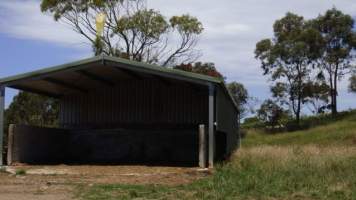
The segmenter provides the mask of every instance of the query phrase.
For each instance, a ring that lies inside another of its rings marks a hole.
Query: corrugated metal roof
[[[117,65],[118,68],[122,68],[139,72],[149,73],[156,74],[172,78],[189,81],[197,83],[208,83],[216,84],[220,85],[229,98],[234,104],[236,109],[238,108],[236,103],[229,92],[226,87],[223,79],[213,77],[205,75],[189,72],[160,66],[151,64],[144,63],[116,57],[106,56],[97,56],[85,59],[69,63],[51,67],[46,68],[39,70],[34,71],[13,76],[7,77],[0,79],[0,85],[5,85],[3,86],[10,87],[15,86],[15,84],[22,83],[27,80],[36,80],[34,79],[39,78],[50,76],[60,72],[69,71],[73,70],[73,71],[87,68],[93,64],[98,63],[106,64],[106,62],[112,64]]]
[[[13,76],[7,77],[0,79],[0,83],[5,85],[15,81],[17,81],[29,78],[36,77],[55,72],[71,69],[75,69],[76,67],[92,63],[94,62],[103,61],[103,62],[108,61],[115,62],[120,64],[129,65],[138,69],[143,69],[165,73],[177,76],[181,76],[195,80],[207,81],[208,82],[219,83],[224,81],[221,79],[195,73],[163,67],[161,66],[139,62],[121,58],[108,56],[96,56],[94,57],[77,61],[61,65],[46,68],[39,70],[34,71]]]

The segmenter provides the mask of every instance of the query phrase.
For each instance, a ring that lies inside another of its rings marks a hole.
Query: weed
[[[23,169],[17,169],[15,172],[16,175],[21,175],[19,176],[26,175],[26,171]]]

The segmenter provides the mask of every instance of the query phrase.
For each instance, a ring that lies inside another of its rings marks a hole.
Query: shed
[[[188,164],[204,166],[208,163],[211,168],[214,162],[229,155],[239,145],[238,118],[238,109],[222,80],[208,76],[137,62],[115,57],[103,56],[97,56],[92,58],[0,79],[0,165],[3,165],[2,153],[3,149],[3,121],[5,88],[7,87],[52,97],[59,99],[60,105],[59,128],[36,127],[17,124],[10,127],[9,132],[8,164],[19,162],[33,164],[64,163],[111,163]]]

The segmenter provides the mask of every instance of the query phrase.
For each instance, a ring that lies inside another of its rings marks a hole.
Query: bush
[[[260,128],[264,127],[263,121],[262,123],[257,116],[253,117],[252,117],[244,119],[244,121],[241,125],[241,128],[245,129],[256,128]]]
[[[257,112],[257,116],[262,123],[263,121],[266,130],[269,132],[281,131],[285,129],[285,126],[291,118],[289,112],[285,110],[277,104],[273,101],[273,100],[269,99],[263,102],[260,108]]]

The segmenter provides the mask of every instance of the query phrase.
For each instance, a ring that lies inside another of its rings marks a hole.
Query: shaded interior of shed
[[[128,163],[196,165],[198,161],[198,124],[208,124],[208,87],[201,85],[149,73],[122,68],[116,64],[96,62],[85,66],[52,73],[17,82],[9,87],[57,98],[60,100],[60,126],[55,129],[17,125],[12,128],[12,140],[10,156],[12,162],[17,162],[33,164],[56,164],[61,163],[86,164],[90,163],[101,164],[124,164]],[[226,143],[222,134],[220,134],[218,140]]]

